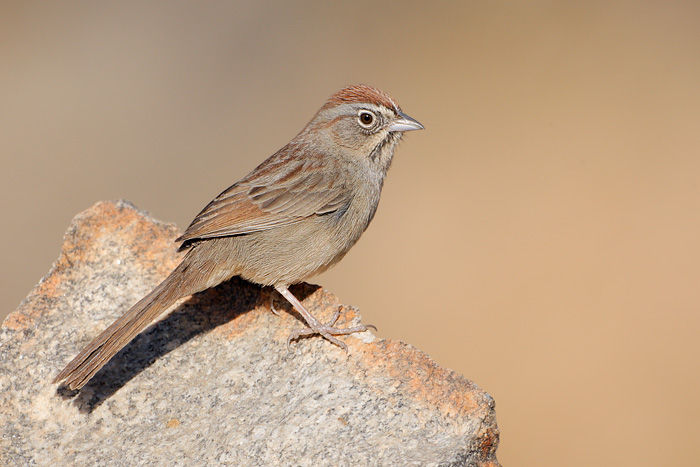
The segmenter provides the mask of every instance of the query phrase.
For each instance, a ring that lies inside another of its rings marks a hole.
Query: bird
[[[423,125],[403,112],[395,100],[381,89],[359,83],[345,87],[330,97],[305,127],[287,144],[263,162],[241,180],[229,187],[206,205],[176,242],[180,242],[179,251],[185,251],[183,259],[165,279],[87,345],[52,381],[73,390],[81,388],[120,350],[177,300],[215,286],[236,276],[262,286],[271,286],[289,302],[305,321],[308,327],[293,331],[286,344],[299,337],[318,334],[347,351],[347,345],[335,336],[367,331],[367,325],[344,328],[334,327],[340,308],[327,324],[320,321],[289,291],[289,286],[302,282],[336,264],[358,240],[375,215],[386,175],[398,144],[405,132],[424,129]]]

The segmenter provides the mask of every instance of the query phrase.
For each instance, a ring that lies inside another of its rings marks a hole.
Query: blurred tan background
[[[413,343],[440,363],[467,376],[495,397],[501,434],[499,458],[505,466],[700,465],[700,310],[700,3],[695,1],[505,2],[288,2],[167,2],[3,2],[0,6],[0,131],[3,268],[0,277],[2,316],[15,308],[57,257],[64,231],[73,216],[99,200],[124,198],[183,229],[207,202],[292,138],[330,94],[346,84],[365,82],[389,91],[427,130],[409,134],[394,160],[376,219],[361,241],[339,266],[314,280],[361,309],[365,322],[377,324],[381,336]]]

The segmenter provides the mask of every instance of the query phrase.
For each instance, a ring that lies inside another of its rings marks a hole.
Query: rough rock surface
[[[161,280],[180,260],[175,248],[176,227],[153,220],[127,202],[101,202],[76,217],[66,233],[61,255],[48,274],[4,322],[0,331],[0,465],[405,465],[498,465],[495,454],[498,438],[493,398],[460,375],[436,365],[428,356],[405,343],[379,339],[368,332],[343,338],[350,348],[348,354],[318,337],[303,339],[286,348],[287,335],[302,324],[280,296],[274,298],[280,317],[270,312],[271,291],[236,279],[182,301],[128,345],[79,392],[70,392],[51,383],[53,377],[83,346]],[[303,284],[292,289],[318,315],[327,319],[340,304],[335,297],[317,286]],[[350,307],[340,318],[359,324],[359,312]]]

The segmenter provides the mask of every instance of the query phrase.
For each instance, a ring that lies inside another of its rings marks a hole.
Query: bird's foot
[[[346,344],[333,336],[340,335],[344,335],[366,331],[370,328],[377,330],[374,325],[363,325],[346,328],[339,328],[334,326],[340,315],[343,306],[341,304],[338,308],[331,319],[325,324],[315,319],[306,321],[309,327],[305,328],[294,329],[287,340],[287,346],[290,347],[290,342],[301,337],[319,334],[332,343],[338,346],[347,352],[348,349]]]

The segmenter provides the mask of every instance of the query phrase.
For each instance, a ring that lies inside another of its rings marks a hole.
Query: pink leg
[[[288,339],[288,345],[293,340],[305,335],[319,334],[343,349],[347,352],[347,345],[343,342],[335,338],[334,335],[343,335],[365,331],[369,328],[377,328],[371,325],[363,325],[350,328],[336,328],[334,325],[340,314],[341,306],[335,313],[329,322],[325,324],[317,320],[286,287],[280,286],[275,286],[276,290],[290,302],[296,311],[300,313],[307,323],[309,328],[300,329],[294,330]]]

